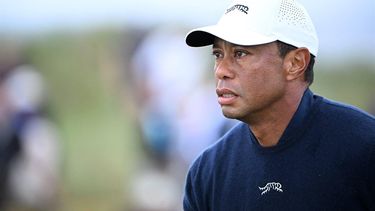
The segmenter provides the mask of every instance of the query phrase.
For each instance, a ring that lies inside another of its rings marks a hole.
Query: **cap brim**
[[[214,44],[215,38],[219,38],[231,43],[239,45],[243,45],[247,46],[263,44],[272,42],[278,40],[272,36],[267,36],[254,32],[241,28],[225,27],[218,25],[211,25],[213,26],[208,26],[195,29],[189,32],[185,38],[186,44],[192,47],[200,47]]]

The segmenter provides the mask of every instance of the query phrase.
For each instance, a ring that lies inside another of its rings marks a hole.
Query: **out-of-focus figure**
[[[40,73],[31,66],[27,65],[20,65],[7,73],[1,84],[2,99],[1,101],[2,107],[7,109],[1,111],[2,117],[2,130],[7,129],[11,135],[3,139],[4,132],[1,133],[2,139],[0,143],[10,145],[17,146],[16,150],[10,151],[8,147],[2,147],[6,154],[12,154],[12,159],[0,159],[6,168],[3,180],[2,194],[5,210],[16,208],[25,208],[29,210],[52,210],[56,209],[58,199],[59,185],[59,142],[56,128],[52,122],[48,119],[44,112],[46,90],[44,81]]]
[[[199,88],[199,83],[204,72],[205,63],[203,59],[193,54],[189,49],[185,47],[181,31],[171,27],[166,28],[158,28],[147,35],[134,54],[133,66],[135,82],[134,92],[136,98],[139,111],[139,121],[141,128],[143,139],[154,159],[163,160],[167,159],[176,135],[176,124],[180,110],[180,104],[194,92],[194,87]]]
[[[132,61],[134,84],[132,91],[136,100],[136,105],[138,116],[138,122],[143,144],[146,154],[150,159],[139,166],[139,171],[135,176],[133,192],[136,210],[152,211],[157,210],[179,210],[181,202],[184,176],[189,165],[201,151],[216,140],[222,133],[221,129],[231,123],[222,116],[220,108],[216,100],[213,81],[207,80],[208,70],[208,62],[203,55],[208,53],[203,49],[199,50],[188,48],[184,42],[184,29],[173,27],[160,27],[147,34],[136,50]]]
[[[8,176],[11,162],[18,154],[20,150],[19,141],[14,128],[12,126],[12,122],[11,107],[4,84],[11,69],[12,69],[18,64],[14,56],[9,57],[11,58],[4,57],[0,54],[0,105],[0,210],[4,210],[5,202],[7,201],[8,191],[7,193]]]

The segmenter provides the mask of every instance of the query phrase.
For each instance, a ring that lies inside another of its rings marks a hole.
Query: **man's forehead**
[[[214,37],[213,48],[221,47],[220,46],[225,44],[227,44],[225,43],[232,45],[233,45],[233,44],[224,40],[220,38],[216,37],[215,39]]]
[[[213,44],[213,48],[218,48],[226,46],[233,47],[249,47],[251,46],[246,46],[232,43],[228,41],[224,40],[220,38],[215,38]]]

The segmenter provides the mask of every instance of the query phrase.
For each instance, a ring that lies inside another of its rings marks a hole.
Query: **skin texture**
[[[310,59],[310,52],[305,48],[299,48],[290,52],[283,58],[280,57],[276,42],[254,46],[245,46],[235,45],[217,38],[214,43],[212,52],[215,58],[215,64],[214,68],[216,81],[216,91],[218,95],[218,101],[221,106],[224,116],[242,121],[248,123],[261,146],[266,147],[273,146],[277,144],[283,132],[297,109],[304,92],[308,86],[304,79],[303,74],[307,66]]]

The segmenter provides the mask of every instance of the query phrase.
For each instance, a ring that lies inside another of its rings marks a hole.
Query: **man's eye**
[[[222,54],[221,53],[217,51],[213,51],[212,54],[213,55],[215,59],[221,58],[222,56]]]
[[[248,53],[244,51],[235,51],[234,55],[236,58],[240,58],[246,56]]]

